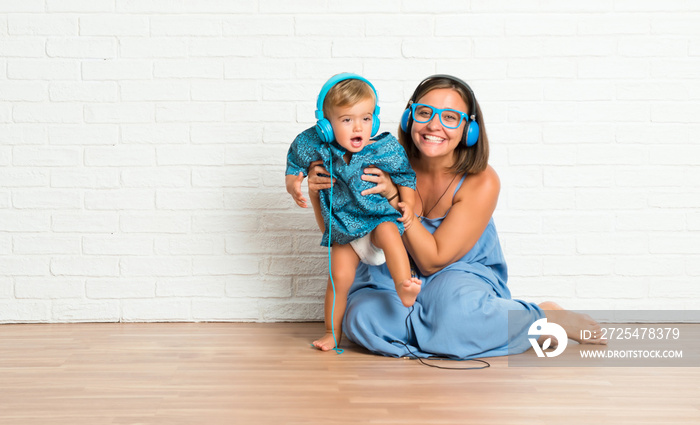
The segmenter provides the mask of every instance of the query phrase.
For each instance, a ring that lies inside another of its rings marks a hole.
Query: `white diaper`
[[[364,235],[364,237],[351,241],[350,244],[359,257],[362,262],[366,264],[375,266],[383,264],[386,262],[385,256],[383,250],[375,246],[370,239],[370,234]]]

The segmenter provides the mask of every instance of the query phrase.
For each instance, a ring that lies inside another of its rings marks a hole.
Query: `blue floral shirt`
[[[353,154],[348,165],[342,157],[347,151],[336,142],[326,143],[321,140],[313,126],[298,135],[292,143],[288,151],[286,174],[298,175],[300,171],[306,176],[311,162],[322,160],[325,168],[332,172],[336,182],[332,188],[319,191],[320,204],[326,230],[323,235],[321,245],[328,245],[329,237],[333,243],[346,244],[353,240],[363,237],[384,221],[392,221],[398,226],[400,233],[404,231],[403,224],[397,221],[402,215],[380,194],[361,195],[361,191],[374,187],[374,183],[361,180],[365,168],[372,165],[388,173],[395,184],[415,189],[416,176],[410,165],[404,149],[393,135],[387,132],[381,134],[359,152]]]

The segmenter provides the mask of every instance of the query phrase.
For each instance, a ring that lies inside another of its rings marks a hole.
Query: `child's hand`
[[[301,189],[301,184],[304,178],[304,173],[300,171],[298,175],[285,175],[286,191],[292,196],[297,205],[303,208],[307,208],[307,200],[303,195]]]
[[[402,214],[402,217],[398,218],[397,221],[402,222],[404,226],[404,231],[408,230],[412,224],[415,217],[412,206],[404,202],[399,202],[398,207]]]

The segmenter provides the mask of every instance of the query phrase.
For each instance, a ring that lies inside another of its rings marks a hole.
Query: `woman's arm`
[[[404,232],[403,239],[405,245],[423,275],[433,274],[462,257],[474,246],[483,233],[495,209],[500,189],[500,181],[495,171],[489,166],[483,172],[468,176],[455,196],[451,207],[446,217],[433,234],[429,232],[422,226],[414,225]]]

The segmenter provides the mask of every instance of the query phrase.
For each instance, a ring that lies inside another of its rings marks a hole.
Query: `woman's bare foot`
[[[583,344],[607,344],[607,339],[600,338],[601,332],[600,324],[586,314],[576,313],[572,311],[566,310],[554,302],[547,301],[538,305],[545,313],[547,320],[557,324],[564,328],[569,338]],[[589,331],[594,337],[587,339],[582,338],[582,331]]]
[[[340,332],[337,333],[339,334],[335,339],[332,332],[328,331],[320,338],[312,343],[313,346],[322,351],[329,351],[336,348],[336,340],[339,345],[340,341]]]
[[[407,279],[400,284],[397,284],[396,287],[397,293],[402,302],[405,307],[409,307],[414,304],[420,291],[422,282],[417,278],[413,277],[408,279]]]

